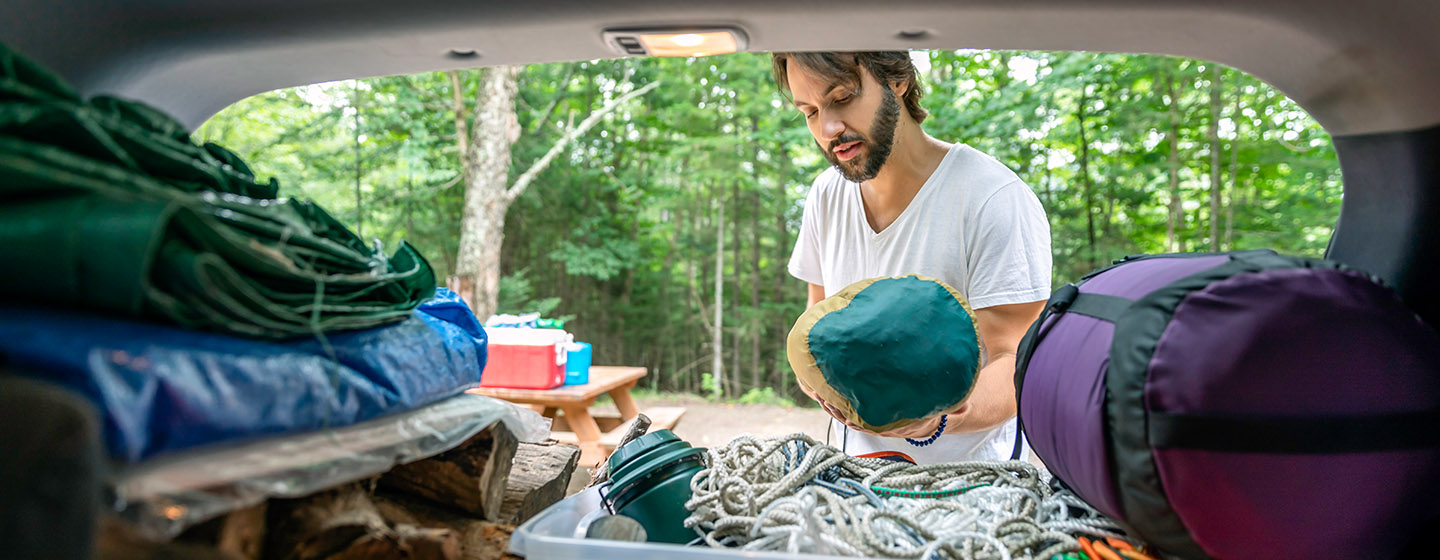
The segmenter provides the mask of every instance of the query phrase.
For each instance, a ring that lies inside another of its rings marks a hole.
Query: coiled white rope
[[[974,560],[1037,558],[1045,559],[1081,549],[1076,536],[1112,537],[1136,543],[1116,524],[1067,491],[1053,491],[1035,466],[1019,461],[980,461],[921,465],[851,457],[802,433],[778,438],[741,437],[708,452],[709,466],[692,477],[692,497],[685,505],[692,514],[684,521],[711,546],[754,550],[895,558]]]

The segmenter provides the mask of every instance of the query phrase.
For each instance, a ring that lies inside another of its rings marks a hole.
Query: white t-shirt
[[[984,153],[957,142],[899,217],[879,234],[872,230],[866,218],[859,184],[847,180],[833,167],[816,178],[806,201],[800,232],[789,265],[789,273],[803,281],[824,286],[826,298],[861,280],[914,273],[937,278],[958,290],[974,309],[1045,300],[1050,296],[1051,244],[1048,221],[1038,198],[1013,171]],[[848,429],[834,421],[831,426],[845,452],[855,456],[884,451],[898,451],[922,464],[951,461],[1009,459],[1015,440],[1016,423],[1014,419],[991,431],[965,434],[946,434],[927,447],[916,447],[900,438],[887,438]]]

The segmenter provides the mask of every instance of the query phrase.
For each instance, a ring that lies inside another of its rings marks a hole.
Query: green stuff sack
[[[872,432],[891,431],[959,407],[973,390],[983,356],[972,309],[957,291],[936,279],[915,275],[859,281],[811,307],[797,321],[788,337],[787,356],[801,386],[841,411],[849,422]]]
[[[214,144],[196,145],[181,124],[151,107],[105,96],[83,101],[64,82],[0,44],[0,264],[0,299],[33,304],[59,305],[164,321],[190,328],[272,339],[371,327],[402,320],[434,293],[437,278],[426,260],[405,242],[390,257],[375,249],[311,202],[278,198],[278,181],[259,182],[240,157]]]

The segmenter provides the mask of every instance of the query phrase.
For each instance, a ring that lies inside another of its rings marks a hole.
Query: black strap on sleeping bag
[[[1065,313],[1071,313],[1088,316],[1113,323],[1117,323],[1120,317],[1135,301],[1124,297],[1080,292],[1077,284],[1068,284],[1054,292],[1051,299],[1047,303],[1046,312],[1041,315],[1053,315]]]
[[[1440,412],[1421,412],[1355,416],[1243,416],[1216,414],[1191,414],[1150,411],[1148,429],[1151,444],[1157,448],[1249,453],[1290,454],[1335,454],[1440,448],[1440,431],[1433,427],[1440,424]]]
[[[1087,316],[1113,323],[1118,322],[1119,318],[1135,301],[1126,298],[1099,294],[1079,293],[1065,312]]]
[[[1017,365],[1015,382],[1017,406],[1017,426],[1015,442],[1010,460],[1019,460],[1023,442],[1023,425],[1018,417],[1020,393],[1024,377],[1035,348],[1058,320],[1052,321],[1042,328],[1052,316],[1067,313],[1073,313],[1115,323],[1134,301],[1123,297],[1086,293],[1080,292],[1077,284],[1066,284],[1053,293],[1045,308],[1022,339],[1017,354]]]

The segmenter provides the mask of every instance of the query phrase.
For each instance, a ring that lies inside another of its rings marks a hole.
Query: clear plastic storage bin
[[[603,514],[598,487],[592,487],[553,505],[523,524],[513,534],[510,543],[510,551],[531,560],[664,560],[680,558],[717,559],[833,559],[837,557],[805,554],[790,554],[778,552],[744,552],[739,550],[710,548],[705,546],[684,546],[661,543],[643,543],[583,538],[590,522]]]

